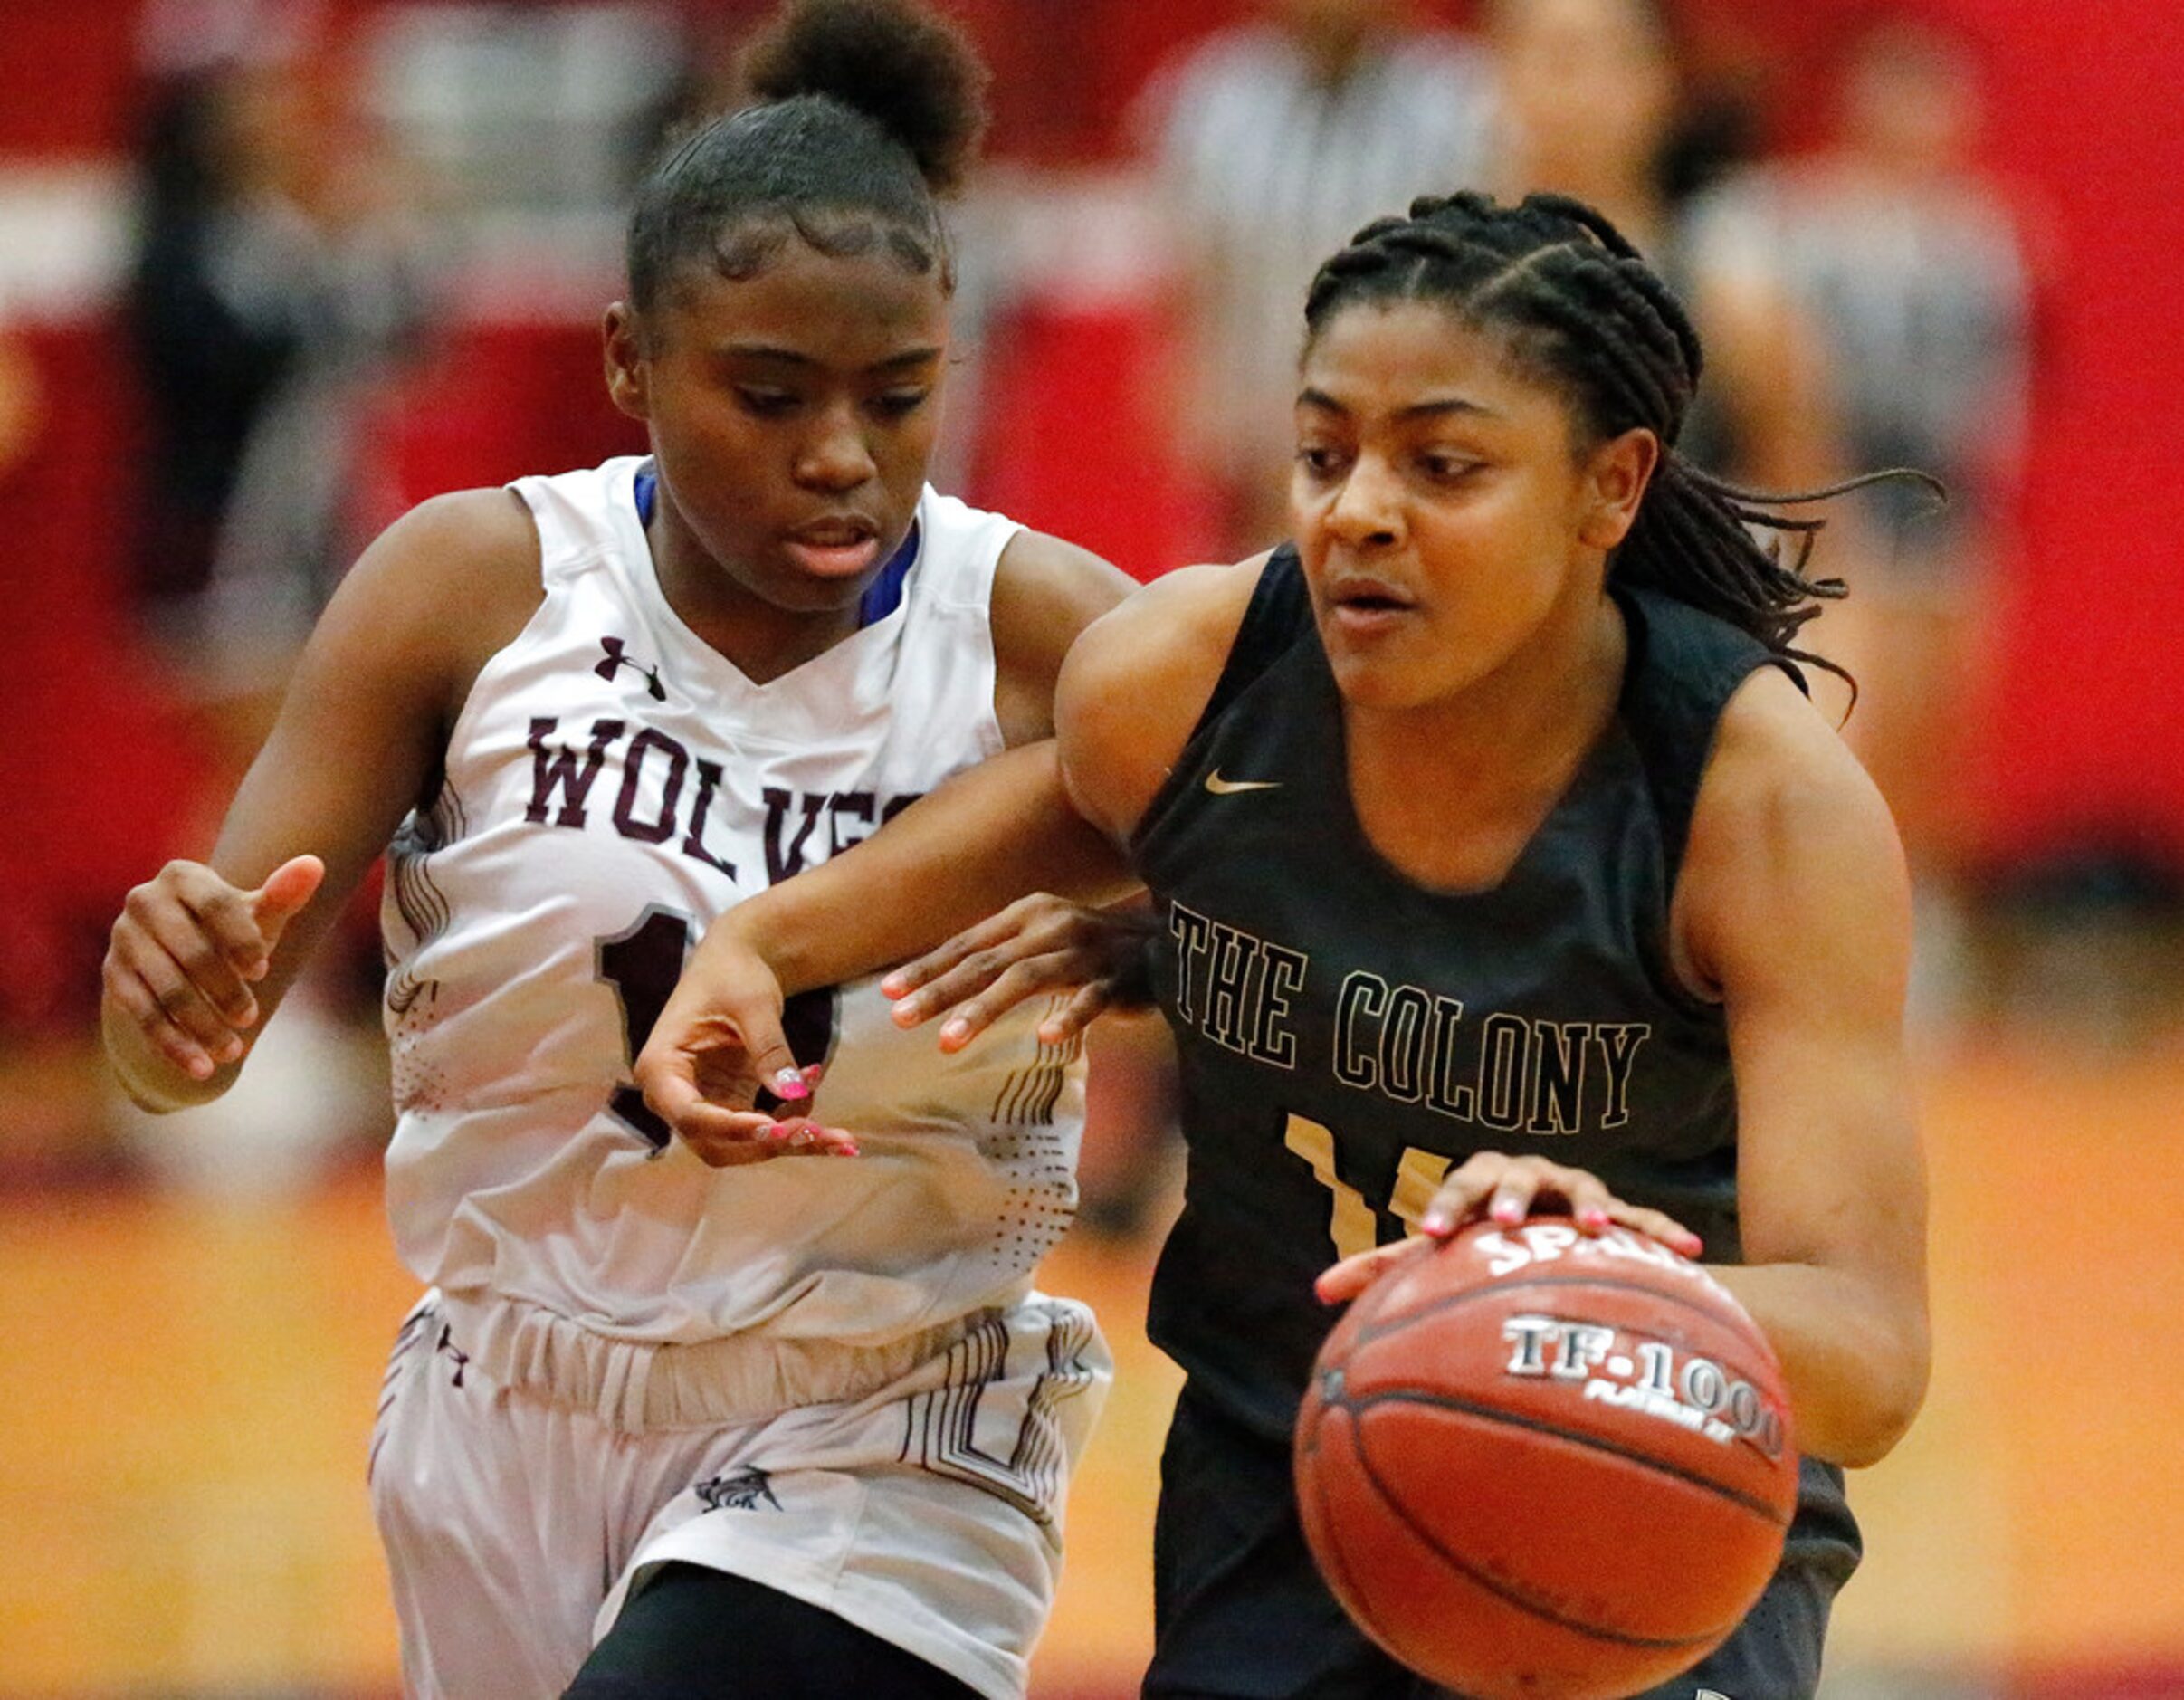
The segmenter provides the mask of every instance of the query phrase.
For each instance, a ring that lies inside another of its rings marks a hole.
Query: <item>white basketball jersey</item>
[[[633,488],[644,462],[517,482],[540,531],[545,600],[520,636],[484,664],[451,737],[440,797],[405,824],[392,849],[383,921],[391,960],[386,1005],[398,1123],[386,1161],[390,1217],[405,1263],[452,1296],[517,1301],[632,1344],[684,1343],[744,1332],[858,1345],[1013,1300],[1072,1218],[1082,1086],[1078,1046],[1041,1047],[1031,1008],[950,1058],[929,1031],[895,1029],[872,981],[791,1002],[791,1042],[827,1051],[817,1113],[856,1134],[863,1154],[709,1169],[650,1115],[631,1084],[630,1063],[702,928],[733,903],[860,839],[922,792],[1000,750],[988,610],[995,565],[1016,525],[927,490],[918,508],[914,561],[895,609],[781,679],[755,684],[682,623],[658,586]]]

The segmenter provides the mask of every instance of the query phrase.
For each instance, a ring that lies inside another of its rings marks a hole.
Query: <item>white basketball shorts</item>
[[[884,1349],[792,1348],[797,1387],[837,1397],[722,1422],[647,1419],[647,1401],[563,1351],[540,1351],[519,1369],[504,1352],[472,1353],[464,1336],[506,1337],[504,1320],[426,1294],[396,1338],[373,1441],[369,1491],[392,1573],[406,1690],[419,1700],[558,1695],[645,1573],[675,1561],[744,1576],[836,1614],[999,1700],[1024,1695],[1028,1657],[1054,1597],[1066,1484],[1111,1379],[1111,1362],[1087,1306],[1036,1294]],[[779,1364],[730,1357],[706,1366],[715,1410],[783,1385]],[[686,1362],[672,1415],[685,1418],[695,1405]]]

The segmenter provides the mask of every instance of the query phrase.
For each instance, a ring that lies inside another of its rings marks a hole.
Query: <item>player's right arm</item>
[[[484,659],[519,632],[541,598],[536,528],[516,497],[504,491],[474,491],[434,500],[403,518],[369,547],[337,590],[300,659],[274,727],[234,797],[209,862],[175,861],[132,892],[114,926],[103,972],[102,1027],[107,1055],[122,1085],[140,1105],[162,1112],[211,1100],[231,1085],[255,1037],[406,811],[429,798],[454,715]]]
[[[773,1119],[748,1106],[761,1082],[794,1103],[806,1094],[778,1022],[787,994],[867,974],[938,945],[1034,890],[1103,902],[1132,887],[1121,850],[1167,777],[1212,692],[1258,574],[1253,565],[1183,569],[1149,586],[1087,627],[1070,651],[1055,690],[1055,740],[1009,751],[950,780],[844,854],[733,906],[709,927],[634,1065],[648,1103],[711,1163],[742,1160]],[[982,1025],[1030,991],[995,984],[1019,958],[1003,940],[981,953],[977,976],[986,997],[954,1011]]]

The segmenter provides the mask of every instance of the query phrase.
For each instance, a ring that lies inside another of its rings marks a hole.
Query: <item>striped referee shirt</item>
[[[1216,33],[1157,79],[1140,104],[1158,186],[1184,257],[1208,286],[1208,345],[1200,349],[1197,402],[1232,454],[1236,473],[1260,473],[1268,454],[1287,457],[1304,296],[1316,268],[1369,219],[1403,212],[1411,197],[1482,184],[1493,126],[1485,55],[1460,37],[1442,33],[1407,34],[1365,54],[1340,84],[1325,84],[1289,36],[1267,24]]]

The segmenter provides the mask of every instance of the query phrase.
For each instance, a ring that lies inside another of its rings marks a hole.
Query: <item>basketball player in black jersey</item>
[[[1158,1643],[1148,1694],[1407,1697],[1426,1691],[1350,1627],[1311,1569],[1292,1505],[1286,1444],[1301,1390],[1336,1303],[1466,1219],[1559,1207],[1590,1232],[1624,1221],[1705,1255],[1766,1330],[1787,1371],[1807,1466],[1782,1568],[1743,1626],[1659,1699],[1791,1700],[1815,1692],[1829,1602],[1859,1556],[1839,1472],[1887,1453],[1920,1406],[1927,1372],[1923,1175],[1900,1038],[1909,906],[1895,832],[1872,785],[1800,688],[1795,634],[1829,592],[1751,540],[1765,514],[1674,452],[1701,369],[1700,346],[1678,301],[1607,220],[1559,196],[1507,207],[1464,194],[1369,227],[1321,272],[1308,302],[1290,544],[1243,567],[1177,572],[1089,628],[1064,664],[1055,752],[1020,750],[959,778],[855,852],[732,914],[697,955],[637,1071],[654,1104],[696,1139],[739,1140],[765,1120],[701,1096],[711,1077],[775,1065],[782,993],[911,951],[1024,889],[1082,879],[1102,840],[1123,846],[1155,898],[1154,988],[1178,1039],[1190,1163],[1186,1206],[1154,1279],[1151,1333],[1187,1372],[1166,1456],[1156,1542]],[[954,1006],[942,1043],[963,1044],[1000,1004],[1101,973],[1098,930],[1049,935],[1005,917],[911,969],[908,1020]],[[1093,984],[1054,1026],[1079,1021],[1106,995]]]

